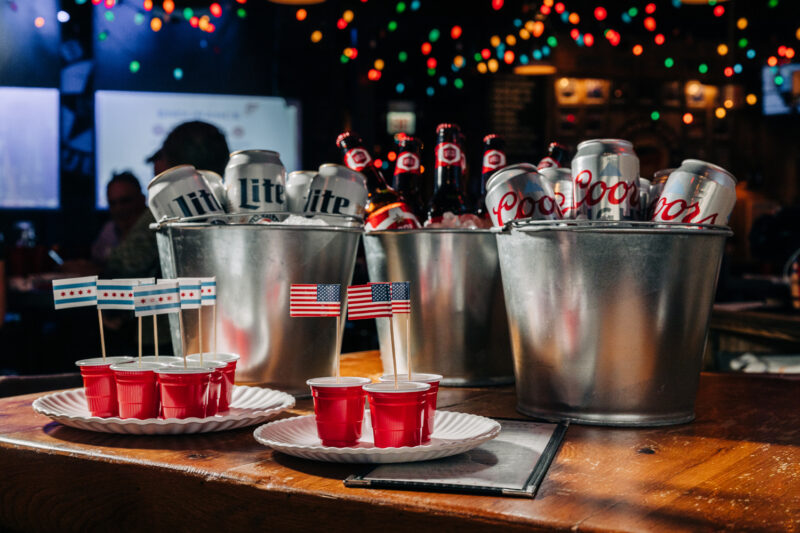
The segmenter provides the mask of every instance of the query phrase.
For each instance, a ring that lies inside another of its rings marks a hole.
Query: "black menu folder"
[[[343,483],[348,487],[360,487],[449,492],[460,492],[533,498],[560,446],[567,428],[566,424],[560,424],[513,420],[499,420],[502,432],[495,438],[474,449],[458,455],[424,462],[383,464],[363,474],[349,476]]]

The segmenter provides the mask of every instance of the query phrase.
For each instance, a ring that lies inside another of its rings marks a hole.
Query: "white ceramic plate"
[[[50,394],[37,399],[33,403],[33,409],[64,425],[81,429],[101,432],[139,435],[203,433],[228,430],[259,424],[271,419],[281,412],[294,406],[296,401],[290,394],[265,388],[242,386],[234,386],[233,394],[230,410],[223,414],[204,418],[170,419],[123,419],[116,417],[104,418],[91,416],[88,409],[83,388]]]
[[[323,446],[317,435],[315,417],[311,415],[285,419],[260,426],[254,432],[255,439],[262,444],[284,453],[303,458],[321,461],[347,463],[389,463],[423,461],[459,454],[478,446],[483,443],[494,438],[499,434],[501,427],[497,421],[476,415],[438,410],[435,415],[434,433],[429,444],[413,447],[389,448],[378,448],[374,446],[370,417],[367,412],[364,419],[361,442],[356,447],[340,448]]]

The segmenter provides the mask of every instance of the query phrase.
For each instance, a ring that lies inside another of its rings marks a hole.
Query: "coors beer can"
[[[547,179],[537,172],[532,165],[523,164],[510,166],[493,174],[489,180],[491,187],[487,188],[486,199],[486,206],[491,220],[494,226],[501,227],[512,220],[521,219],[548,220],[557,220],[562,218],[552,189]]]
[[[156,176],[148,185],[148,205],[156,221],[160,221],[166,218],[184,218],[208,215],[215,215],[224,214],[224,210],[217,200],[205,179],[190,165],[180,165],[169,169]]]
[[[629,141],[614,139],[596,139],[582,142],[578,145],[578,149],[571,166],[574,185],[574,202],[577,218],[593,220],[631,220],[636,218],[636,212],[639,206],[639,161]]]
[[[652,220],[660,222],[693,223],[726,226],[736,200],[736,180],[733,175],[721,167],[695,159],[683,160],[680,167],[670,174],[659,199],[656,204]]]
[[[286,211],[284,190],[285,186],[286,172],[277,152],[265,150],[245,150],[232,153],[226,166],[224,180],[228,198],[227,211],[231,213],[253,214],[258,213],[269,213]]]
[[[285,190],[287,209],[292,213],[303,213],[309,190],[312,181],[317,174],[316,171],[301,171],[290,172],[287,177]]]
[[[342,165],[334,164],[322,164],[310,184],[306,201],[302,211],[309,215],[348,215],[363,218],[368,194],[365,176]],[[343,220],[332,217],[327,219],[335,223],[343,224]]]
[[[570,219],[574,218],[574,209],[573,186],[571,175],[571,169],[562,167],[549,166],[549,167],[538,168],[538,172],[546,178],[550,184],[552,188],[563,219]]]

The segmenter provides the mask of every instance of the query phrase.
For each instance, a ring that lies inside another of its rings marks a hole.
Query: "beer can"
[[[160,221],[166,218],[183,218],[224,214],[224,210],[215,197],[205,179],[190,165],[180,165],[169,169],[156,176],[148,185],[148,205],[156,221]]]
[[[630,142],[618,139],[594,139],[580,143],[576,154],[571,163],[576,218],[594,220],[631,220],[635,218],[639,202],[639,161]]]
[[[226,166],[224,180],[227,196],[227,213],[269,213],[286,211],[285,190],[286,172],[277,152],[265,150],[245,150],[232,153]]]
[[[654,204],[660,196],[664,188],[664,186],[669,176],[676,168],[666,168],[655,172],[651,181],[651,204]]]
[[[659,199],[656,204],[652,220],[662,222],[693,223],[726,226],[736,200],[736,178],[726,170],[716,165],[695,159],[687,159],[682,162],[680,166],[669,175]]]
[[[537,170],[534,165],[527,163],[519,163],[517,164],[509,165],[493,173],[487,180],[485,186],[486,191],[490,190],[494,185],[496,180],[505,180],[515,175]]]
[[[569,219],[574,218],[574,209],[573,186],[570,168],[551,166],[539,168],[538,172],[547,179],[551,186],[563,219]]]
[[[303,213],[309,190],[313,178],[317,175],[317,171],[309,171],[302,170],[290,172],[287,176],[285,190],[286,202],[288,211],[292,213]]]
[[[651,204],[651,197],[652,185],[650,180],[639,177],[639,204],[638,206],[636,220],[645,221],[650,220],[650,213],[649,209]]]
[[[490,179],[491,187],[487,190],[485,203],[492,223],[495,227],[501,227],[512,220],[521,219],[546,220],[557,220],[562,218],[553,190],[548,180],[531,166],[530,170],[508,167],[493,174]]]
[[[220,205],[224,210],[227,203],[227,194],[223,182],[222,177],[214,171],[198,169],[197,172],[203,177]]]
[[[306,215],[348,215],[363,218],[368,194],[365,176],[342,165],[334,164],[322,164],[318,172],[311,181],[303,211]],[[339,218],[331,217],[327,219],[333,223],[343,223]]]

